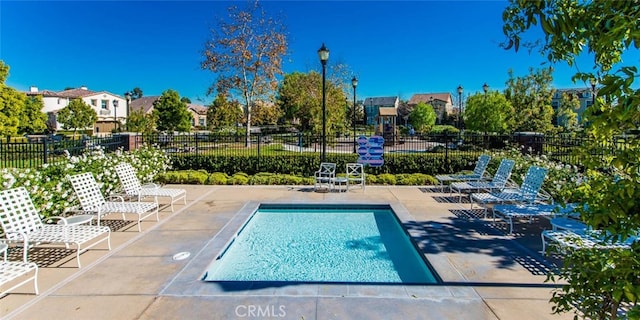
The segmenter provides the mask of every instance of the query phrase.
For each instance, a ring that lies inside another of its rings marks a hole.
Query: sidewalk
[[[40,296],[33,296],[33,287],[28,284],[0,299],[0,319],[240,319],[244,318],[325,319],[572,319],[571,315],[551,315],[550,292],[558,285],[544,282],[551,263],[540,255],[540,229],[549,227],[548,221],[514,223],[514,235],[507,235],[508,225],[499,221],[492,225],[490,218],[482,221],[480,210],[469,210],[469,203],[457,203],[457,196],[439,192],[435,187],[367,186],[366,190],[354,189],[345,193],[315,193],[310,186],[215,186],[185,185],[178,187],[187,189],[187,205],[175,203],[175,213],[162,204],[160,222],[146,221],[142,223],[142,232],[138,233],[134,222],[112,221],[112,250],[90,250],[82,255],[83,268],[76,268],[73,253],[63,248],[47,250],[33,249],[29,255],[40,267],[39,280]],[[248,202],[361,203],[391,203],[403,206],[414,219],[404,227],[422,234],[415,240],[445,283],[432,286],[296,284],[281,283],[262,287],[208,283],[199,280],[214,255],[209,245],[215,237],[237,231],[227,224]],[[188,251],[190,256],[183,260],[173,260],[174,255]]]

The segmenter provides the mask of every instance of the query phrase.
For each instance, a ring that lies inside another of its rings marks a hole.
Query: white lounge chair
[[[314,190],[325,189],[331,191],[334,187],[334,182],[336,170],[336,164],[332,163],[322,162],[320,166],[319,170],[314,173],[315,181]]]
[[[75,246],[77,265],[81,268],[80,254],[106,240],[110,251],[110,229],[107,227],[80,225],[54,224],[44,224],[41,219],[28,193],[24,187],[19,188],[0,191],[0,222],[6,238],[11,243],[21,243],[23,247],[23,261],[27,262],[28,249],[33,246],[47,243],[54,244],[64,244],[67,248],[71,245]],[[61,216],[55,219],[65,220]],[[91,245],[85,246],[88,242]]]
[[[604,250],[617,249],[629,249],[634,242],[639,240],[637,236],[628,237],[625,241],[617,241],[605,238],[602,232],[603,231],[586,229],[582,231],[570,230],[545,230],[541,233],[542,243],[542,254],[546,253],[547,242],[550,241],[555,243],[559,246],[561,250],[568,249],[573,249],[575,250],[591,248]]]
[[[450,183],[450,193],[457,191],[460,202],[463,193],[470,193],[482,191],[492,191],[501,190],[506,187],[512,172],[515,162],[514,160],[502,159],[498,168],[491,181],[479,181],[457,182]]]
[[[473,173],[469,174],[454,174],[436,175],[435,178],[439,181],[441,186],[443,186],[445,182],[464,181],[479,181],[483,179],[487,167],[491,158],[489,155],[482,154],[484,155],[479,156],[478,160],[475,165]]]
[[[80,202],[81,208],[85,213],[94,214],[96,217],[98,227],[100,224],[101,218],[105,215],[113,213],[121,213],[123,220],[127,220],[125,214],[136,214],[138,218],[137,222],[139,233],[141,230],[141,222],[142,220],[155,214],[157,222],[159,218],[158,204],[155,202],[125,202],[122,196],[112,196],[109,198],[117,201],[107,201],[103,195],[92,173],[87,172],[68,177]]]
[[[145,197],[153,197],[157,204],[158,197],[165,197],[170,198],[171,211],[173,212],[174,208],[173,204],[178,200],[183,199],[186,205],[186,190],[184,189],[162,187],[154,183],[141,184],[138,178],[137,178],[135,169],[128,163],[123,162],[117,165],[115,169],[121,183],[125,195],[131,197],[136,197],[139,202]]]
[[[542,196],[541,188],[548,169],[536,166],[530,166],[520,188],[507,188],[497,192],[473,193],[470,195],[471,199],[471,208],[473,209],[474,201],[484,207],[484,214],[486,219],[487,207],[491,205],[508,203],[523,204],[530,204],[540,202],[543,200],[548,200],[549,196]]]
[[[568,204],[564,206],[557,204],[523,203],[525,204],[498,204],[493,207],[493,214],[494,220],[496,215],[501,216],[509,222],[509,234],[513,233],[513,219],[528,219],[530,224],[534,217],[540,217],[551,218],[557,216],[567,216],[572,214],[575,210],[576,204]]]
[[[364,169],[364,165],[359,163],[347,163],[346,166],[347,190],[351,186],[360,186],[364,191],[366,179]]]
[[[0,290],[0,297],[4,296],[5,294],[22,285],[33,280],[35,293],[37,295],[39,294],[37,282],[38,268],[36,264],[28,262],[7,261],[7,252],[8,247],[5,243],[0,243],[0,252],[4,252],[4,257],[2,262],[0,262],[0,288],[5,288]],[[7,287],[6,285],[12,285],[11,287]]]

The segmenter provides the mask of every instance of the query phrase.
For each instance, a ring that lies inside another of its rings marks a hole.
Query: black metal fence
[[[304,133],[252,134],[247,147],[244,135],[235,135],[211,133],[191,133],[187,134],[159,134],[143,136],[120,134],[104,137],[86,137],[74,139],[57,139],[47,136],[33,138],[20,142],[0,141],[0,167],[34,168],[46,163],[54,163],[68,154],[75,155],[99,146],[108,151],[113,151],[122,147],[126,149],[139,147],[143,144],[156,145],[172,156],[179,156],[185,154],[204,156],[265,156],[286,153],[320,153],[322,148],[322,136]],[[455,157],[459,155],[478,155],[488,150],[502,150],[509,147],[518,147],[523,153],[544,154],[552,159],[566,163],[577,164],[576,149],[589,141],[583,138],[544,135],[536,133],[521,133],[508,135],[478,134],[463,133],[459,134],[448,134],[444,133],[418,136],[400,136],[386,137],[383,156],[388,157],[416,154],[438,153],[445,157]],[[352,159],[359,149],[358,139],[351,136],[333,136],[326,139],[326,151],[334,158],[343,156]],[[615,138],[611,148],[623,148],[628,142],[626,137]]]

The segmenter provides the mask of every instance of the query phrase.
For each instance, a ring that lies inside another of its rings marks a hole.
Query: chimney
[[[38,91],[38,87],[34,86],[30,86],[30,88],[29,92],[32,93],[37,93]]]
[[[88,90],[87,86],[83,85],[79,88],[82,90]]]

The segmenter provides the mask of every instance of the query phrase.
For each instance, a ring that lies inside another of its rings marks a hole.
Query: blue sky
[[[537,53],[506,51],[498,46],[503,40],[501,15],[507,1],[263,1],[264,8],[274,15],[282,15],[289,34],[289,54],[285,59],[284,72],[322,70],[316,52],[323,42],[330,50],[329,64],[340,62],[348,65],[358,79],[357,100],[377,96],[399,96],[407,101],[415,93],[449,92],[455,95],[458,84],[463,86],[465,95],[480,92],[485,81],[492,90],[503,90],[511,68],[516,76],[526,76],[530,67],[540,68],[546,60]],[[226,16],[226,8],[233,4],[244,6],[244,1],[201,1],[187,2],[153,1],[11,1],[1,0],[0,5],[0,58],[11,67],[7,85],[25,91],[34,85],[40,89],[55,90],[86,85],[90,90],[107,91],[120,95],[136,87],[141,87],[145,96],[160,95],[164,90],[173,89],[197,103],[208,104],[215,98],[206,94],[207,89],[215,79],[215,74],[200,69],[204,44],[209,35],[209,29],[216,26],[217,17]],[[571,77],[577,70],[588,72],[593,68],[590,57],[583,57],[571,68],[563,64],[555,65],[553,86],[557,88],[588,88],[588,83],[572,83]]]

